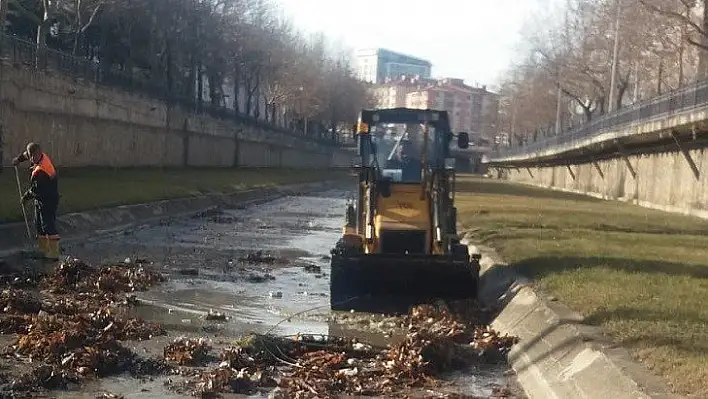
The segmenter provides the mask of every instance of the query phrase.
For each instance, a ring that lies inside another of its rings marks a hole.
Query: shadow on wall
[[[481,179],[477,176],[460,174],[456,183],[456,191],[460,193],[469,194],[502,195],[525,197],[544,198],[561,200],[565,199],[578,201],[591,202],[602,202],[603,200],[578,194],[550,190],[521,184],[489,179]]]

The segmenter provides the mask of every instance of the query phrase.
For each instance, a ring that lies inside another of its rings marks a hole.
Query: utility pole
[[[563,98],[563,94],[561,86],[562,78],[562,69],[560,65],[557,69],[557,107],[556,112],[555,131],[555,135],[558,136],[562,133],[562,109],[561,109]],[[570,22],[571,0],[566,0],[566,7],[564,17],[564,25],[566,40],[569,41],[570,35]]]
[[[517,108],[517,92],[518,88],[517,77],[517,73],[515,70],[513,77],[513,89],[511,101],[511,115],[510,138],[510,146],[512,146],[513,141],[516,137],[516,130]]]
[[[610,85],[609,102],[609,112],[615,111],[616,107],[616,101],[615,97],[616,93],[616,83],[617,73],[619,62],[618,58],[619,48],[620,23],[621,15],[621,9],[620,0],[615,0],[616,10],[615,33],[613,55],[612,62],[611,81]]]
[[[563,96],[563,94],[560,85],[558,85],[557,92],[557,107],[556,112],[555,131],[555,135],[558,136],[561,134],[562,123],[561,122],[561,107]]]
[[[639,61],[635,61],[635,73],[634,71],[635,79],[634,86],[633,99],[633,103],[635,103],[639,101],[639,87],[640,83],[639,72]]]
[[[678,54],[679,69],[678,74],[679,72],[678,81],[679,87],[682,87],[684,82],[684,63],[685,45],[687,37],[687,32],[689,28],[688,24],[686,20],[690,20],[691,16],[691,5],[686,3],[685,11],[685,15],[686,19],[681,25],[680,34],[681,35]]]

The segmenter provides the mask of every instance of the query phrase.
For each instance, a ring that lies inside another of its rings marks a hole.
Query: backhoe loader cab
[[[455,170],[449,166],[450,146],[455,135],[458,147],[467,148],[470,139],[466,133],[451,134],[446,111],[395,108],[362,111],[355,131],[358,139],[357,194],[355,201],[348,206],[344,233],[332,253],[332,268],[330,276],[331,309],[379,312],[406,312],[409,306],[437,299],[459,299],[476,297],[479,271],[478,256],[469,257],[467,246],[461,244],[456,229],[457,218],[454,203]],[[394,135],[386,131],[388,124],[405,124],[404,134]]]

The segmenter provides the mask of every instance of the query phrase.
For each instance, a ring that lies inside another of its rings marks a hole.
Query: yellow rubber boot
[[[46,236],[39,235],[37,238],[38,246],[39,251],[42,257],[47,257],[48,254],[50,250],[48,237]]]
[[[49,237],[47,240],[47,247],[46,258],[54,261],[59,260],[61,255],[60,252],[60,242],[59,237]]]

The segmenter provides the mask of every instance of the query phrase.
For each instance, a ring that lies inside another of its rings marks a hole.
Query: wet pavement
[[[228,346],[234,339],[248,333],[270,333],[285,336],[301,333],[355,336],[376,345],[383,345],[396,337],[381,332],[395,322],[380,315],[332,314],[329,309],[329,252],[339,237],[348,192],[336,189],[308,196],[287,197],[246,208],[211,212],[154,226],[140,226],[127,231],[101,236],[65,248],[66,253],[95,264],[142,260],[155,265],[169,276],[169,280],[157,289],[136,294],[142,304],[130,311],[145,319],[162,324],[169,335],[129,345],[138,353],[161,355],[165,345],[180,336],[206,338],[216,348]],[[95,398],[99,392],[110,392],[130,398],[182,397],[168,386],[178,382],[181,377],[175,376],[136,380],[126,375],[101,379],[84,386],[81,392],[52,392],[51,397]],[[497,386],[508,386],[519,398],[518,390],[505,366],[486,366],[449,377],[463,394],[489,397]],[[272,258],[248,262],[243,259],[257,250]],[[214,321],[205,319],[210,312],[225,314],[226,319]]]

